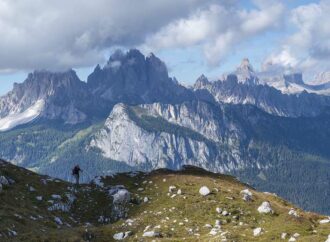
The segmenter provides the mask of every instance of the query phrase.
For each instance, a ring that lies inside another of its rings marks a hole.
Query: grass
[[[51,194],[58,194],[62,196],[72,188],[72,184],[61,181],[48,181],[46,186],[40,181],[45,178],[27,170],[4,163],[1,166],[0,173],[15,180],[15,184],[6,187],[0,195],[0,240],[7,241],[113,241],[112,237],[115,233],[129,231],[133,233],[126,241],[189,241],[221,241],[221,234],[209,235],[210,228],[206,228],[205,224],[214,225],[216,219],[222,220],[221,230],[226,233],[227,241],[280,241],[281,233],[286,232],[291,236],[295,233],[301,234],[297,241],[325,241],[330,231],[330,224],[320,225],[319,220],[325,216],[305,212],[296,208],[300,215],[299,219],[288,215],[288,211],[293,205],[278,197],[273,195],[257,192],[247,185],[239,182],[234,177],[206,172],[200,169],[192,168],[179,172],[160,170],[149,173],[139,173],[135,176],[125,173],[102,179],[106,187],[113,185],[124,185],[130,191],[133,198],[142,201],[144,197],[148,197],[149,201],[138,204],[129,204],[129,219],[135,220],[130,227],[124,220],[106,224],[99,223],[97,218],[101,215],[109,216],[112,202],[106,190],[92,185],[81,185],[75,194],[77,199],[69,213],[47,211],[47,200],[51,199]],[[275,212],[271,215],[262,215],[257,212],[257,208],[264,201],[269,201]],[[151,230],[159,231],[163,237],[147,239],[141,236],[148,225]],[[241,199],[240,191],[248,187],[253,192],[253,201],[247,203]],[[171,184],[181,189],[183,193],[172,198],[168,194],[168,189]],[[199,188],[204,185],[208,186],[213,193],[203,198],[199,193]],[[262,227],[265,233],[258,237],[254,237],[252,230],[257,227]],[[229,212],[231,216],[224,216],[217,213],[215,207],[219,207]],[[58,226],[54,221],[54,216],[59,216],[66,225]],[[15,237],[8,237],[8,229],[14,230],[19,234]],[[29,192],[26,184],[33,186],[37,192]],[[31,220],[31,215],[36,217],[40,214],[44,219]],[[36,195],[41,195],[45,198],[41,202],[36,200]],[[19,215],[23,218],[18,218],[15,214]],[[137,189],[144,188],[143,192]],[[87,221],[90,225],[86,225]]]

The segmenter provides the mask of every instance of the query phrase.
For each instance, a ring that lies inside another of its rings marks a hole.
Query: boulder
[[[169,192],[172,193],[176,190],[176,186],[169,186]]]
[[[109,194],[113,197],[113,202],[112,215],[115,220],[125,218],[127,217],[128,207],[129,206],[127,206],[131,199],[130,192],[127,190],[122,186],[115,186],[117,187],[113,187],[109,190]]]
[[[299,216],[297,212],[297,211],[292,208],[291,208],[289,212],[288,213],[290,216],[299,217]]]
[[[63,225],[63,224],[62,220],[58,217],[55,217],[54,220],[58,225]]]
[[[206,196],[210,194],[210,191],[208,187],[206,186],[202,186],[199,191],[199,192],[202,196]]]
[[[8,179],[4,176],[0,176],[0,184],[3,185],[9,185],[10,183]]]
[[[253,234],[256,238],[256,236],[260,236],[263,232],[262,228],[258,227],[259,228],[255,228],[253,231]]]
[[[319,223],[321,224],[325,224],[330,223],[330,217],[329,217],[326,219],[320,220]]]
[[[239,193],[243,195],[242,199],[245,201],[251,201],[252,199],[252,192],[248,189],[244,189],[246,190],[243,190]]]
[[[158,232],[152,231],[148,231],[143,233],[143,237],[160,237],[160,233]]]
[[[113,237],[114,240],[122,240],[132,235],[132,232],[130,231],[126,231],[128,232],[122,232],[114,234]]]
[[[258,212],[261,213],[267,214],[269,213],[273,213],[273,211],[269,202],[268,201],[264,201],[258,208]]]

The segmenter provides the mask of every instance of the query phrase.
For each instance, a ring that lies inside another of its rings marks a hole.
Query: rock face
[[[164,132],[152,132],[147,126],[144,130],[143,123],[139,124],[130,116],[131,112],[127,106],[120,104],[115,106],[111,114],[105,123],[105,127],[95,135],[89,146],[96,147],[102,150],[104,156],[119,161],[124,161],[131,166],[147,165],[152,168],[161,167],[166,167],[179,169],[183,163],[194,164],[198,163],[202,166],[206,166],[210,160],[214,160],[216,156],[206,140],[190,138],[185,136],[178,136],[174,134],[169,130],[164,130]]]
[[[256,73],[255,73],[254,69],[250,63],[249,59],[248,58],[244,58],[241,63],[240,65],[234,73],[237,77],[239,83],[241,83],[249,85],[255,85],[259,84],[259,78],[258,78]]]
[[[26,80],[21,84],[15,84],[13,90],[6,95],[0,98],[0,131],[12,129],[18,125],[27,123],[37,118],[43,118],[53,120],[61,120],[65,123],[70,124],[75,124],[80,123],[86,120],[88,116],[94,116],[98,110],[97,104],[87,89],[87,85],[79,80],[75,72],[71,70],[63,73],[53,73],[46,71],[36,71],[30,74]],[[97,111],[93,111],[92,106]]]
[[[166,65],[158,58],[153,53],[146,57],[140,52],[137,50],[133,49],[125,53],[124,52],[117,50],[110,58],[107,64],[102,68],[98,65],[92,74],[88,78],[88,86],[94,95],[100,96],[102,98],[115,103],[122,102],[128,104],[135,104],[159,102],[173,103],[181,102],[190,99],[194,96],[191,91],[178,84],[175,79],[169,77]]]
[[[195,92],[199,93],[198,97],[205,100],[212,96],[215,102],[221,103],[242,104],[248,104],[253,105],[263,110],[268,113],[279,116],[291,117],[310,116],[314,116],[320,114],[325,107],[329,107],[330,101],[330,97],[320,96],[314,94],[310,94],[305,91],[296,95],[292,95],[284,94],[280,91],[268,85],[256,85],[255,81],[251,81],[249,85],[239,80],[237,76],[233,74],[227,76],[224,80],[220,80],[212,82],[208,82],[204,81],[202,86],[200,82],[196,83],[194,87]],[[247,76],[246,80],[251,80]]]
[[[244,137],[244,133],[240,131],[240,127],[230,121],[221,123],[222,117],[206,103],[194,102],[177,105],[165,105],[161,104],[143,105],[139,107],[132,108],[122,104],[116,105],[109,117],[106,121],[104,126],[91,140],[89,147],[96,147],[102,151],[103,156],[111,159],[124,162],[131,166],[137,167],[142,166],[152,169],[165,167],[179,170],[182,165],[189,164],[215,170],[222,171],[244,166],[244,162],[238,158],[234,158],[235,147],[239,148],[238,135],[243,141]],[[230,144],[233,148],[230,152],[216,149],[220,143]],[[222,157],[222,153],[227,155],[225,163]],[[231,160],[230,165],[226,161]],[[225,129],[228,124],[228,130]]]

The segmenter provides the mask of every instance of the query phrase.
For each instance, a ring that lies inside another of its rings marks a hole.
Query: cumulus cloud
[[[129,0],[69,0],[46,1],[40,0],[0,0],[0,71],[40,69],[61,69],[87,66],[103,61],[104,55],[109,49],[115,46],[124,47],[142,47],[146,50],[155,51],[160,49],[199,46],[203,48],[206,58],[210,64],[217,64],[241,43],[246,40],[278,26],[284,11],[284,5],[275,0],[262,1],[258,0],[252,0],[255,6],[246,11],[236,0],[182,0],[178,1],[164,0],[141,0],[137,1]]]
[[[255,37],[281,25],[281,20],[285,11],[285,7],[281,2],[275,1],[267,1],[267,5],[264,1],[254,1],[255,8],[248,10],[243,9],[236,5],[212,4],[207,8],[195,12],[186,18],[182,18],[171,23],[164,27],[159,31],[148,38],[145,44],[148,48],[158,49],[178,47],[184,47],[196,45],[201,45],[204,50],[205,56],[211,65],[217,65],[221,61],[241,43],[250,38]]]
[[[113,46],[119,46],[134,47],[144,42],[146,36],[158,31],[162,27],[179,18],[187,16],[197,9],[202,8],[212,0],[182,0],[178,1],[158,0],[141,0],[137,1],[129,0],[72,0],[68,1],[62,0],[53,1],[33,0],[0,0],[0,70],[9,70],[43,68],[51,69],[86,66],[102,60],[104,51]]]
[[[265,71],[274,71],[279,70],[284,71],[293,70],[297,67],[298,63],[298,61],[295,56],[293,56],[289,47],[285,46],[279,53],[274,53],[267,57],[267,58],[262,65],[262,70]]]
[[[330,13],[330,0],[322,0],[318,3],[313,3],[300,6],[292,10],[290,15],[288,23],[294,31],[283,41],[283,43],[276,52],[271,54],[265,61],[265,63],[272,61],[283,68],[292,67],[299,71],[304,71],[308,75],[312,76],[318,72],[330,69],[330,30],[329,26],[330,18],[329,11]]]

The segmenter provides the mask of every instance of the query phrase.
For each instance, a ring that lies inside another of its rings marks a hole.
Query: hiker
[[[75,178],[77,186],[79,184],[79,180],[80,172],[82,172],[82,171],[79,166],[80,165],[76,165],[72,170],[72,174]]]

